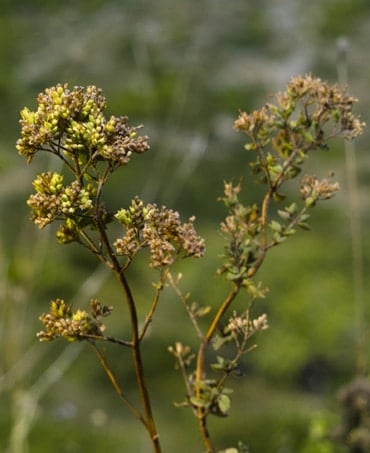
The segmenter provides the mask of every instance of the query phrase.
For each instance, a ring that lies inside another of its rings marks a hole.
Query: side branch
[[[90,342],[90,344],[96,354],[101,365],[113,387],[118,396],[119,396],[129,408],[135,417],[142,423],[146,426],[146,422],[142,415],[137,409],[128,399],[124,393],[122,389],[118,383],[105,358],[101,353],[94,343],[95,342]]]

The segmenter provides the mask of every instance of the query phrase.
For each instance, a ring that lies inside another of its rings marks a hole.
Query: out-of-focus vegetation
[[[359,110],[366,122],[369,103],[368,48],[370,6],[363,0],[284,1],[280,2],[232,0],[226,3],[217,0],[172,2],[168,0],[151,1],[1,1],[0,78],[1,170],[0,193],[1,222],[0,239],[1,336],[0,375],[0,451],[28,452],[149,451],[142,432],[117,400],[92,354],[80,354],[81,345],[74,345],[64,352],[64,344],[40,345],[34,335],[40,328],[37,317],[51,298],[60,297],[76,302],[97,295],[120,312],[115,285],[95,262],[73,245],[69,250],[55,243],[53,235],[40,234],[28,220],[29,214],[24,201],[29,192],[32,175],[21,163],[14,144],[19,134],[19,110],[25,105],[31,106],[38,92],[58,82],[81,85],[94,84],[102,87],[109,101],[110,114],[128,114],[133,124],[143,122],[151,143],[151,152],[130,165],[130,174],[112,181],[110,190],[112,202],[120,208],[136,193],[146,200],[177,207],[185,217],[195,213],[202,234],[208,238],[206,258],[198,265],[184,270],[184,278],[199,302],[222,290],[216,280],[204,281],[204,271],[216,269],[219,238],[215,230],[223,210],[216,200],[221,193],[223,179],[242,176],[247,185],[247,169],[241,167],[242,139],[231,130],[239,109],[254,109],[266,96],[280,90],[292,75],[308,72],[335,82],[337,39],[344,35],[349,39],[349,90],[360,98]],[[252,452],[326,451],[311,448],[308,439],[318,424],[329,431],[340,424],[342,413],[336,397],[339,388],[355,375],[357,330],[356,309],[353,303],[351,243],[344,152],[339,145],[322,158],[324,168],[332,167],[343,188],[332,204],[318,208],[312,231],[293,239],[286,249],[273,251],[265,267],[263,281],[271,289],[263,307],[269,314],[270,330],[258,340],[259,348],[244,359],[244,375],[237,378],[232,414],[228,420],[214,420],[213,430],[225,447],[242,433]],[[167,347],[181,330],[185,341],[190,329],[179,302],[169,292],[152,327],[152,344],[145,355],[164,451],[197,451],[199,441],[189,433],[193,427],[190,414],[173,407],[172,402],[181,399],[182,386]],[[359,196],[363,228],[364,276],[369,272],[369,243],[365,227],[369,217],[367,134],[357,145],[360,189]],[[137,296],[146,299],[149,289],[141,285],[144,268],[135,272]],[[119,333],[128,328],[123,311],[108,328]],[[130,387],[132,372],[125,369],[125,358],[120,356],[120,371],[124,385]],[[111,346],[107,353],[112,357],[122,352]],[[53,161],[40,161],[40,167],[56,165]]]

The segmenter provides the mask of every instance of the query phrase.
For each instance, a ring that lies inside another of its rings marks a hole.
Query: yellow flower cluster
[[[128,127],[127,117],[111,117],[107,119],[104,115],[106,101],[100,89],[92,85],[85,88],[77,86],[70,90],[67,84],[59,84],[48,89],[38,95],[38,109],[34,112],[25,107],[21,112],[21,136],[16,145],[18,152],[26,157],[29,163],[38,151],[50,151],[66,159],[70,157],[80,165],[96,163],[101,160],[111,161],[118,165],[127,164],[132,153],[143,153],[149,149],[147,137],[138,135],[137,131],[138,127]]]
[[[101,337],[105,327],[99,319],[108,315],[111,311],[111,307],[102,306],[95,298],[90,301],[91,311],[91,315],[84,310],[79,309],[75,312],[72,312],[71,305],[67,304],[61,299],[56,299],[50,302],[50,309],[49,313],[41,315],[39,319],[44,324],[45,330],[38,333],[39,341],[51,341],[56,338],[62,337],[71,342],[78,340]]]

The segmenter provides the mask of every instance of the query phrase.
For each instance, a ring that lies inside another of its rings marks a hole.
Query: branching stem
[[[125,295],[127,304],[129,310],[131,325],[131,347],[137,384],[144,413],[145,425],[151,439],[153,450],[156,453],[160,453],[161,449],[159,439],[154,420],[149,395],[144,376],[143,361],[142,363],[141,348],[137,311],[135,301],[131,289],[123,272],[119,262],[112,249],[102,221],[98,217],[97,222],[100,235],[110,257],[113,267],[113,269]]]

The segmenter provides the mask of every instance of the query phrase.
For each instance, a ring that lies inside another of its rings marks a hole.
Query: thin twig
[[[180,290],[178,286],[175,282],[171,273],[169,271],[167,274],[167,279],[171,286],[172,287],[183,304],[188,314],[189,318],[192,323],[195,330],[199,339],[202,340],[204,339],[204,335],[200,328],[196,317],[193,312],[189,306],[187,299]]]
[[[105,358],[96,346],[94,342],[90,342],[90,344],[96,354],[98,358],[100,363],[118,396],[119,396],[129,408],[136,418],[138,419],[146,426],[146,422],[142,415],[139,411],[128,399],[124,393],[122,389],[109,366]]]
[[[149,311],[145,320],[143,326],[139,335],[138,341],[141,341],[144,337],[149,326],[152,320],[159,301],[160,295],[163,289],[163,285],[167,275],[167,271],[162,271],[161,274],[160,280],[156,287],[156,290],[154,298]]]
[[[85,338],[90,340],[99,341],[104,341],[109,342],[130,348],[132,347],[132,343],[130,341],[124,340],[111,336],[98,335],[88,334],[83,334],[82,333],[81,338]]]

